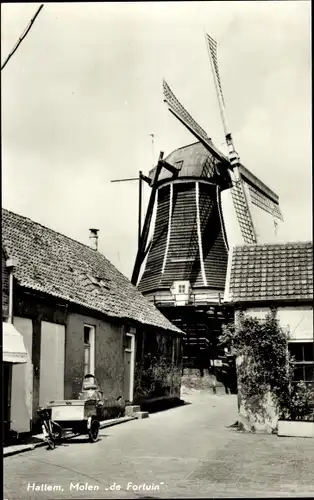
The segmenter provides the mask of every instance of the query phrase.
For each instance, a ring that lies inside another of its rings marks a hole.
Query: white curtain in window
[[[90,373],[90,345],[88,344],[84,344],[84,376],[89,373]]]

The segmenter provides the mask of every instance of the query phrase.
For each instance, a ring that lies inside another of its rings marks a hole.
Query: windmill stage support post
[[[142,215],[142,180],[143,182],[142,175],[142,171],[139,171],[139,198],[138,217],[138,250],[140,247],[141,237],[141,233]]]
[[[139,274],[141,265],[145,257],[145,253],[146,247],[154,205],[157,189],[157,184],[158,180],[162,167],[162,161],[164,153],[160,151],[159,160],[155,172],[152,184],[152,188],[145,218],[141,235],[140,242],[131,279],[131,283],[136,286],[137,284]]]
[[[140,176],[141,180],[145,180],[152,188],[142,232],[139,240],[138,251],[131,280],[132,284],[137,285],[138,278],[141,266],[146,255],[148,251],[147,243],[149,232],[153,211],[157,189],[157,185],[159,178],[160,173],[163,168],[171,172],[174,176],[177,175],[180,169],[174,166],[163,160],[164,153],[160,152],[158,163],[155,172],[154,177],[152,181],[147,177],[140,172]],[[140,212],[141,210],[142,200],[140,202]],[[141,187],[140,190],[141,193]]]
[[[160,152],[159,158],[153,180],[146,176],[140,170],[138,177],[132,178],[111,180],[111,182],[124,182],[137,180],[139,188],[138,215],[138,248],[135,263],[131,280],[132,284],[136,285],[142,263],[148,251],[147,243],[152,216],[154,205],[157,189],[157,184],[161,170],[164,168],[171,172],[174,176],[178,173],[180,169],[170,164],[163,160],[164,153]],[[142,229],[142,220],[143,180],[152,188],[143,226]]]

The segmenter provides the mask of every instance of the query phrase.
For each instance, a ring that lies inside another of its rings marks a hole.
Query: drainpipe
[[[6,266],[9,271],[9,316],[7,320],[9,323],[13,324],[13,288],[14,268],[15,268],[17,263],[15,259],[8,259],[6,262]]]

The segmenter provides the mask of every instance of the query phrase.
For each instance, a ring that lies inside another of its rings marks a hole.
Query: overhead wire
[[[13,48],[1,66],[1,72],[7,64],[18,48],[29,32],[37,17],[44,6],[44,4],[41,4],[36,13],[22,34]]]

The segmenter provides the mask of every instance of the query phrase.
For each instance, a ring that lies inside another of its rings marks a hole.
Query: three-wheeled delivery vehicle
[[[54,449],[56,444],[67,438],[83,434],[87,435],[91,442],[97,441],[99,434],[100,423],[99,418],[101,407],[103,406],[102,393],[93,375],[88,374],[84,377],[80,399],[52,401],[39,408],[37,412],[41,419],[42,424],[43,438],[49,448]]]

